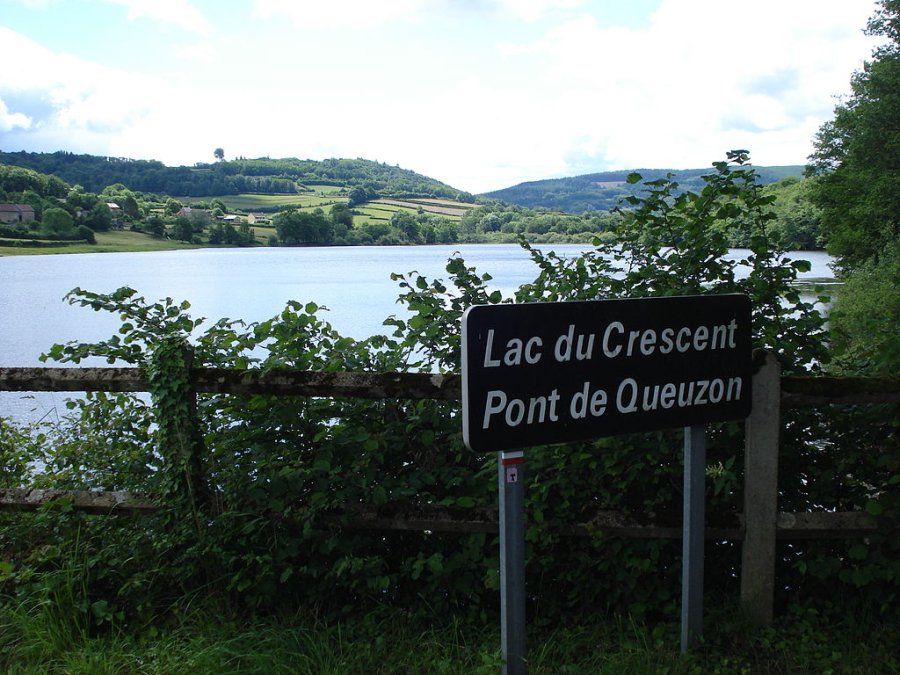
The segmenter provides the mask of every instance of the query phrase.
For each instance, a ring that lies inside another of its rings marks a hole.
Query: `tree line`
[[[192,167],[169,167],[158,161],[103,157],[66,152],[36,153],[24,152],[0,152],[0,164],[13,165],[56,176],[71,185],[79,185],[89,192],[99,192],[109,185],[120,183],[135,191],[182,196],[203,197],[251,192],[284,193],[302,192],[315,185],[337,185],[349,188],[361,187],[378,196],[458,198],[471,195],[433,179],[400,167],[363,159],[328,159],[321,161],[292,159],[241,159],[196,164]]]
[[[483,194],[484,199],[494,199],[531,208],[542,208],[576,214],[615,209],[627,196],[636,196],[642,188],[641,184],[632,184],[626,180],[631,171],[609,171],[569,177],[531,181]],[[704,176],[708,169],[667,170],[663,169],[636,169],[645,180],[649,181],[672,178],[677,182],[681,190],[697,191],[702,189]],[[801,177],[805,168],[801,166],[756,167],[760,186],[793,177]]]

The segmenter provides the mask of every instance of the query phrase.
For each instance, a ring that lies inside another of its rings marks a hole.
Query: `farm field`
[[[276,194],[244,193],[236,195],[222,195],[202,198],[182,197],[178,199],[186,204],[196,201],[219,200],[224,203],[228,211],[245,213],[259,211],[271,213],[285,207],[304,209],[323,208],[327,213],[335,203],[344,203],[347,197],[346,188],[329,185],[314,186],[311,192],[288,194]],[[355,215],[354,222],[360,224],[375,221],[389,221],[393,214],[399,211],[419,212],[420,208],[424,212],[443,216],[455,220],[459,219],[476,205],[445,199],[421,198],[400,199],[383,198],[361,204],[354,208]]]
[[[458,219],[465,215],[468,211],[475,207],[475,204],[470,204],[459,202],[453,200],[424,198],[408,199],[393,199],[385,198],[372,201],[371,204],[381,204],[395,206],[416,211],[420,208],[425,212],[432,213]]]
[[[415,209],[406,208],[399,206],[373,202],[354,207],[354,224],[358,225],[375,221],[381,221],[386,222],[390,221],[393,215],[398,212],[403,211],[415,212]]]
[[[193,201],[206,201],[217,199],[223,202],[229,211],[239,211],[243,212],[262,211],[270,212],[275,211],[282,207],[292,206],[298,208],[311,208],[328,206],[347,199],[340,194],[341,188],[334,186],[316,186],[316,192],[285,194],[266,194],[246,193],[235,195],[224,195],[200,198],[186,197],[179,198],[185,205]]]
[[[270,237],[277,236],[277,231],[275,227],[271,225],[262,225],[256,224],[251,227],[256,243],[260,245],[268,245]]]

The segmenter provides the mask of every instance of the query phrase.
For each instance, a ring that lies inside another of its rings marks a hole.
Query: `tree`
[[[144,226],[144,231],[154,237],[161,238],[165,235],[165,224],[162,218],[155,214],[148,218],[146,223]]]
[[[179,201],[173,198],[167,198],[165,205],[165,211],[166,215],[174,215],[180,211],[183,207],[183,204]]]
[[[78,237],[85,240],[89,244],[93,245],[97,243],[95,234],[93,230],[89,227],[85,225],[81,225],[77,227],[77,233]]]
[[[836,107],[834,119],[824,124],[816,136],[814,153],[811,157],[811,173],[817,178],[811,198],[822,209],[821,222],[827,250],[838,258],[840,267],[847,271],[863,266],[868,261],[877,261],[897,235],[900,227],[900,132],[900,39],[900,0],[881,0],[878,10],[868,23],[866,34],[888,38],[888,43],[874,50],[873,59],[852,77],[852,95]]]
[[[122,206],[125,216],[133,220],[139,219],[141,214],[139,204],[133,195],[129,194],[124,199]]]
[[[353,214],[352,210],[348,204],[339,204],[332,206],[331,215],[332,222],[336,225],[342,224],[348,229],[353,227]]]
[[[172,234],[173,238],[187,242],[191,242],[194,234],[194,228],[190,220],[184,217],[178,217],[173,227]]]
[[[108,231],[112,225],[112,214],[111,210],[105,202],[101,201],[96,201],[89,214],[86,222],[89,227],[96,231]]]
[[[349,194],[349,206],[352,207],[364,203],[368,200],[368,193],[364,188],[357,186],[352,189]]]
[[[52,236],[62,236],[73,233],[74,220],[68,212],[61,208],[49,208],[44,210],[42,217],[42,227],[43,231]]]
[[[80,185],[75,185],[69,192],[66,197],[66,203],[77,209],[84,211],[89,211],[95,206],[98,201],[98,197],[94,194],[86,193]]]
[[[392,217],[390,222],[391,226],[400,232],[409,243],[418,243],[420,236],[420,228],[415,216],[407,211],[396,211]]]
[[[873,59],[851,78],[851,97],[836,107],[834,119],[822,126],[817,135],[811,170],[816,179],[812,197],[821,208],[821,221],[828,251],[837,257],[839,269],[844,273],[846,285],[838,294],[832,313],[830,325],[837,369],[845,372],[864,373],[895,373],[900,364],[900,342],[897,338],[900,319],[897,309],[896,282],[900,266],[900,93],[900,0],[880,0],[876,13],[868,22],[866,33],[887,38],[887,42],[873,51]]]
[[[772,209],[776,217],[767,227],[767,231],[782,248],[789,249],[797,249],[810,250],[822,248],[819,210],[810,199],[809,194],[813,179],[801,179],[790,177],[764,187],[763,194],[774,197]],[[743,241],[738,244],[743,246],[750,242]]]
[[[290,208],[282,211],[275,216],[274,222],[279,239],[285,245],[318,244],[332,243],[334,235],[334,224],[328,220],[322,210],[318,208],[311,212]]]
[[[215,157],[217,161],[222,161],[224,158],[224,152],[223,148],[219,147],[214,150],[214,157]]]

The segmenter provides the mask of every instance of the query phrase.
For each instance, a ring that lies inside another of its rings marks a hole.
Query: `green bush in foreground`
[[[0,515],[0,588],[4,610],[67,603],[68,632],[133,636],[172,619],[191,604],[221,606],[225,614],[264,617],[311,607],[327,622],[352,621],[386,605],[425,625],[454,617],[468,625],[494,624],[498,615],[497,537],[482,533],[386,532],[345,528],[355,509],[378,510],[383,516],[437,507],[457,516],[474,507],[496,510],[496,458],[466,451],[461,441],[458,403],[244,395],[202,395],[195,418],[187,399],[186,348],[197,365],[234,368],[284,368],[328,372],[456,371],[459,366],[459,318],[471,304],[742,292],[752,297],[754,345],[776,352],[787,373],[816,372],[826,360],[822,317],[791,285],[806,263],[787,259],[767,237],[771,198],[762,193],[744,152],[716,165],[701,193],[678,192],[671,180],[652,181],[623,211],[613,244],[599,239],[594,250],[571,260],[531,250],[541,272],[510,299],[489,288],[490,277],[455,257],[448,262],[449,281],[429,280],[414,272],[395,275],[408,316],[389,318],[393,333],[358,341],[338,335],[315,303],[290,302],[276,318],[253,324],[223,319],[206,328],[188,315],[189,303],[148,303],[130,288],[103,295],[75,289],[69,302],[122,317],[119,333],[97,344],[56,345],[48,356],[66,362],[97,356],[146,368],[152,401],[125,394],[92,394],[73,403],[69,420],[29,442],[46,469],[35,476],[16,456],[17,431],[0,435],[1,457],[21,484],[78,489],[122,489],[152,494],[164,508],[152,517],[93,516],[77,513],[63,500],[34,514]],[[681,544],[670,540],[627,540],[596,533],[590,537],[563,537],[558,533],[606,508],[632,513],[680,511],[681,432],[669,431],[529,450],[527,562],[530,623],[545,631],[609,612],[663,624],[677,618]],[[889,416],[867,421],[864,435],[835,413],[791,411],[785,414],[780,475],[783,510],[862,509],[887,520],[896,511],[897,462]],[[898,569],[897,543],[887,536],[864,541],[791,544],[779,551],[779,606],[812,606],[833,598],[874,608],[895,621]],[[708,440],[709,513],[741,510],[742,429],[736,423],[711,427]],[[706,561],[708,593],[734,598],[740,559],[736,542],[710,542]],[[743,258],[726,260],[727,231],[743,227],[751,244]]]

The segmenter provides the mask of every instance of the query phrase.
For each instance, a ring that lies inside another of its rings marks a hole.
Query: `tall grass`
[[[50,603],[4,604],[0,612],[0,671],[11,673],[166,673],[279,673],[327,675],[398,673],[498,673],[500,666],[498,626],[492,623],[476,626],[452,621],[426,627],[397,610],[387,609],[339,623],[325,623],[308,611],[277,619],[243,620],[210,610],[196,610],[165,628],[149,627],[138,633],[127,633],[112,626],[96,637],[88,633],[77,589],[70,596],[62,592]],[[900,673],[900,631],[895,624],[859,622],[859,616],[836,620],[802,610],[795,611],[772,628],[752,631],[730,608],[711,610],[705,640],[688,656],[678,655],[678,624],[668,622],[651,626],[622,617],[606,617],[593,624],[532,630],[527,640],[530,673],[669,673],[674,675],[694,673]]]

